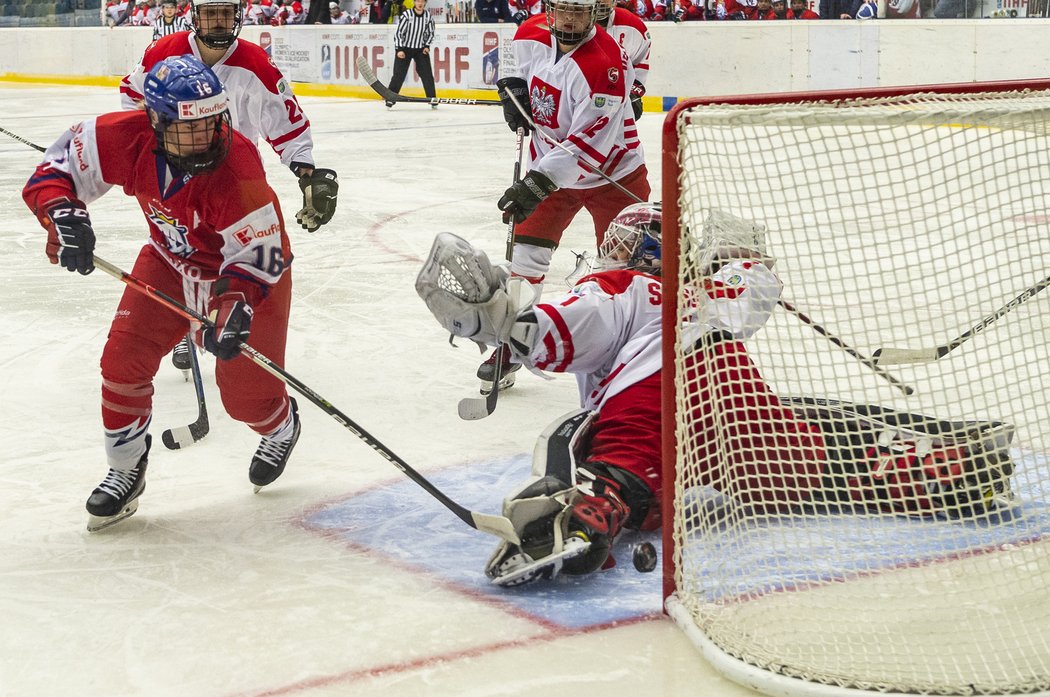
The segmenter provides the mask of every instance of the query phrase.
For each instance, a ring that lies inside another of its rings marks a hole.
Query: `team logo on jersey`
[[[606,98],[603,96],[595,96],[594,103],[595,107],[599,108],[603,108],[606,104]]]
[[[243,246],[247,247],[256,239],[267,237],[274,234],[279,234],[280,230],[279,224],[275,222],[267,228],[257,229],[251,225],[246,225],[233,233],[233,238]]]
[[[167,248],[173,255],[184,258],[188,258],[197,250],[188,243],[188,227],[179,223],[177,219],[159,210],[151,204],[150,211],[147,217],[164,236]]]
[[[530,104],[535,122],[553,129],[558,129],[558,107],[561,95],[561,91],[534,76],[530,91]]]
[[[619,70],[614,67],[608,69],[608,79],[611,84],[617,83],[619,78]]]

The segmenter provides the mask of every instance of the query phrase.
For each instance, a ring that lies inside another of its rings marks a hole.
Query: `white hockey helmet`
[[[192,0],[192,24],[194,32],[199,39],[207,46],[214,49],[224,49],[230,47],[238,35],[242,25],[243,9],[240,0]],[[221,7],[228,6],[233,7],[233,14],[230,27],[221,22],[217,25],[209,19],[207,27],[203,26],[201,19],[201,9],[205,7]]]
[[[598,0],[547,0],[546,5],[546,11],[547,23],[552,36],[560,43],[573,46],[580,43],[589,35],[596,21]]]

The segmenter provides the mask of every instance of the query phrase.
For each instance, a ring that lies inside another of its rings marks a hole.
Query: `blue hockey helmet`
[[[662,243],[661,230],[662,218],[661,203],[635,203],[622,211],[613,219],[598,250],[598,263],[603,270],[622,269],[631,269],[658,276],[661,271],[661,247]]]
[[[190,174],[196,174],[214,168],[226,157],[232,142],[232,126],[226,91],[214,72],[200,60],[192,56],[168,57],[155,65],[146,76],[144,88],[145,106],[157,137],[158,151],[174,167]]]

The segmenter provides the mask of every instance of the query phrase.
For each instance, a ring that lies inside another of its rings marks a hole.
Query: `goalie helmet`
[[[217,49],[225,49],[231,46],[237,37],[242,26],[243,14],[241,3],[237,0],[192,0],[192,26],[195,34],[200,41],[210,48]],[[225,8],[229,9],[229,16],[219,11]]]
[[[598,0],[550,0],[546,5],[547,24],[553,37],[560,43],[573,46],[582,42],[590,33],[594,26],[596,19]]]
[[[661,268],[661,203],[635,203],[624,209],[612,220],[598,251],[598,263],[601,270],[629,269],[660,276]]]
[[[156,136],[159,153],[174,167],[189,174],[197,174],[214,168],[227,156],[232,142],[232,128],[227,95],[223,86],[213,71],[198,59],[192,56],[168,57],[154,66],[147,75],[144,86],[145,106]]]

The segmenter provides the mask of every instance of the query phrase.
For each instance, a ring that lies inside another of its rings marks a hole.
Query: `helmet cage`
[[[192,19],[192,26],[195,34],[207,47],[215,49],[225,49],[231,46],[238,36],[242,26],[243,12],[241,2],[234,0],[193,0]],[[226,6],[233,7],[232,29],[222,32],[205,32],[201,21],[201,9],[209,7],[223,7]]]
[[[589,35],[595,24],[598,9],[596,0],[552,0],[546,3],[546,14],[548,27],[553,37],[560,43],[572,46],[580,43]],[[560,15],[571,14],[573,21],[573,32],[558,27]],[[587,22],[584,27],[579,26],[580,14]]]
[[[659,203],[642,203],[628,207],[614,218],[598,250],[598,264],[601,270],[630,269],[653,275],[659,275],[661,271],[662,243],[661,238],[661,211]]]
[[[192,120],[170,120],[157,116],[155,112],[151,112],[157,143],[157,151],[172,167],[189,174],[199,174],[215,168],[227,157],[232,143],[233,130],[229,109],[220,114]],[[180,124],[191,124],[196,121],[205,122],[205,128],[211,122],[211,137],[209,145],[204,150],[194,150],[193,145],[195,141],[192,129],[180,126]]]
[[[597,0],[595,12],[595,22],[604,27],[607,21],[614,11],[614,8],[616,3],[611,0]]]

